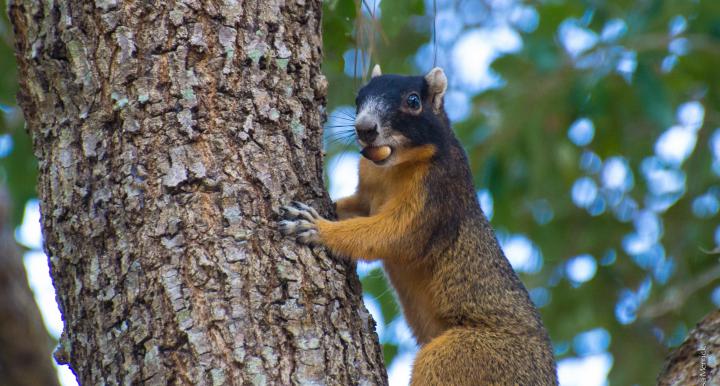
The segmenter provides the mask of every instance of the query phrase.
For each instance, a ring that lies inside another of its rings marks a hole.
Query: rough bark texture
[[[43,323],[32,293],[28,285],[20,251],[14,240],[13,233],[9,218],[10,210],[9,196],[5,190],[0,187],[0,385],[26,386],[57,385],[57,374],[51,362],[52,343]]]
[[[331,208],[322,183],[321,122],[327,83],[321,73],[320,0],[217,1],[185,0],[162,2],[102,0],[88,1],[16,0],[9,5],[16,36],[21,88],[19,97],[39,161],[39,192],[45,243],[66,326],[56,358],[71,365],[82,384],[217,384],[386,384],[385,373],[372,319],[361,302],[361,290],[352,266],[282,238],[276,229],[277,207],[291,199],[300,199],[328,212]]]
[[[683,344],[671,353],[658,379],[658,385],[666,386],[697,385],[701,386],[710,385],[716,386],[720,385],[720,310],[716,310],[707,316],[691,331]]]

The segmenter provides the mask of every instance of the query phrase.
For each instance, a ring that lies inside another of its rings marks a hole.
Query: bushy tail
[[[539,333],[515,334],[500,333],[473,327],[457,327],[448,330],[431,341],[421,349],[415,361],[410,386],[434,386],[441,385],[454,386],[487,385],[558,385],[554,362],[554,357],[546,338]]]

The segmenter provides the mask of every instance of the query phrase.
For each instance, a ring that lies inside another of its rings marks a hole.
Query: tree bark
[[[684,343],[670,354],[666,362],[665,366],[658,379],[658,385],[664,386],[679,385],[720,385],[720,310],[715,310],[704,318],[689,334]]]
[[[90,1],[14,0],[8,9],[15,29],[21,88],[19,98],[39,163],[39,190],[45,245],[66,326],[55,358],[73,368],[82,384],[218,385],[231,384],[386,384],[386,375],[372,319],[362,304],[360,286],[352,266],[282,238],[276,229],[278,207],[293,198],[309,202],[329,215],[330,203],[322,182],[321,125],[327,83],[321,73],[321,0],[218,1],[182,0],[164,2],[101,0]]]
[[[0,385],[29,386],[54,386],[58,384],[57,374],[51,362],[52,344],[27,281],[20,251],[14,240],[10,219],[10,206],[9,197],[4,188],[0,187]]]

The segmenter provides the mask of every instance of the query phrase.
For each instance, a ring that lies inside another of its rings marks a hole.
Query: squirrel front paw
[[[292,204],[281,207],[281,217],[284,219],[279,222],[279,229],[284,235],[291,236],[295,236],[296,240],[301,243],[307,245],[319,245],[320,241],[317,228],[316,221],[322,218],[315,209],[301,202],[293,201]]]

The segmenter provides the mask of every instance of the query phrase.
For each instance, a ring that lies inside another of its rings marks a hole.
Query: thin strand
[[[433,25],[432,29],[433,41],[433,67],[437,67],[437,49],[436,26],[437,8],[437,4],[436,0],[433,0]]]

